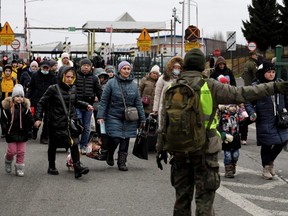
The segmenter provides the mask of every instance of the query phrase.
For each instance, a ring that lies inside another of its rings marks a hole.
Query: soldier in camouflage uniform
[[[196,216],[211,216],[215,215],[213,205],[216,191],[220,185],[219,167],[218,160],[218,153],[221,149],[221,139],[218,132],[216,131],[215,122],[208,126],[204,121],[206,127],[211,128],[207,131],[209,142],[207,147],[202,151],[194,153],[182,151],[177,151],[169,149],[162,138],[162,128],[159,128],[159,141],[156,146],[157,152],[156,160],[159,168],[163,169],[161,162],[163,160],[167,164],[167,151],[171,156],[170,160],[171,168],[171,183],[176,191],[176,199],[174,207],[174,212],[173,216],[191,216],[191,203],[193,199],[194,191],[194,187],[196,187],[195,199],[196,205]],[[209,93],[214,103],[205,105],[204,101],[200,101],[204,115],[206,109],[214,110],[220,104],[238,104],[277,93],[288,94],[288,82],[280,82],[276,83],[272,82],[254,86],[241,87],[237,88],[233,86],[223,84],[213,79],[205,79],[209,90],[201,91],[201,95]],[[200,49],[194,48],[185,55],[184,62],[184,70],[178,79],[185,79],[190,83],[197,83],[203,78],[201,73],[204,69],[205,65],[205,57]],[[161,115],[163,120],[165,117],[165,110],[164,108]],[[179,143],[175,143],[174,147],[182,143],[179,139]]]

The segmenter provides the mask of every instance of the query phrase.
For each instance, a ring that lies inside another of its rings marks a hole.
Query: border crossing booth
[[[282,79],[286,81],[288,81],[288,55],[284,55],[284,50],[282,45],[277,45],[275,51],[276,49],[276,60],[275,65],[276,69],[277,77]]]

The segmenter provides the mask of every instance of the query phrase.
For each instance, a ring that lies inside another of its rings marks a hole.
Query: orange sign
[[[13,40],[15,39],[14,33],[8,22],[5,22],[4,26],[3,26],[1,31],[0,34],[0,44],[3,45],[11,45]]]
[[[3,26],[1,31],[0,34],[1,35],[14,35],[14,33],[8,22],[5,22],[4,26]]]
[[[141,33],[139,37],[138,36],[138,41],[152,41],[152,40],[146,28],[144,28]]]

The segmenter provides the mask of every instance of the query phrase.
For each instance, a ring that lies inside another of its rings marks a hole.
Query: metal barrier
[[[288,80],[288,57],[286,56],[284,56],[283,47],[282,45],[278,45],[274,48],[276,48],[276,60],[275,64],[277,76],[277,78],[280,78],[286,81]]]

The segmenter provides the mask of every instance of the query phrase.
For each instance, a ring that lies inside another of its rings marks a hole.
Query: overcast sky
[[[170,28],[170,21],[172,18],[172,8],[176,7],[179,18],[182,21],[182,5],[178,2],[182,0],[27,0],[27,15],[29,26],[36,27],[80,27],[88,21],[114,21],[127,11],[136,21],[162,21],[166,22],[167,28]],[[209,37],[221,31],[226,40],[226,31],[236,31],[236,39],[238,44],[247,44],[241,31],[242,21],[248,19],[248,13],[247,6],[251,4],[251,0],[197,0],[198,8],[198,16],[199,28],[202,32],[204,37]],[[7,20],[15,33],[24,33],[24,0],[0,0],[1,4],[1,19],[2,27]],[[33,44],[39,44],[57,41],[64,41],[66,37],[73,44],[80,44],[87,43],[87,36],[79,31],[74,32],[49,30],[30,30],[30,38]],[[117,34],[112,37],[113,44],[119,44],[136,43],[139,34]],[[196,5],[191,1],[190,24],[196,25]],[[104,34],[96,34],[96,42],[109,42],[110,37],[108,33]],[[181,34],[182,24],[176,24],[177,34]],[[185,23],[185,28],[188,27],[188,20],[186,16]],[[163,31],[161,35],[166,34]]]

